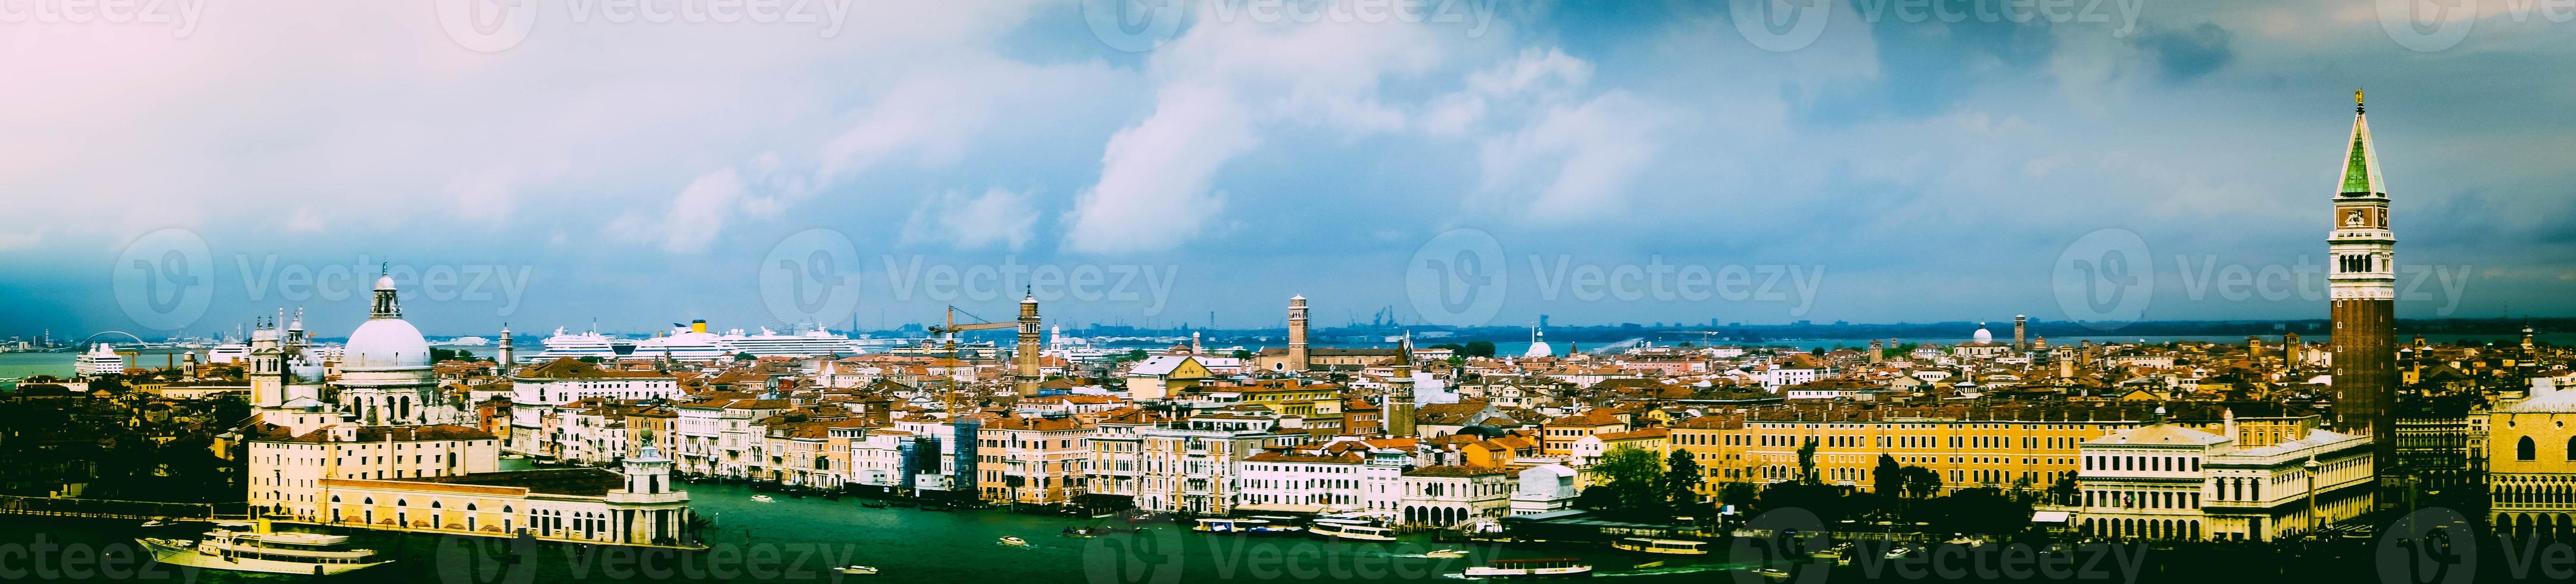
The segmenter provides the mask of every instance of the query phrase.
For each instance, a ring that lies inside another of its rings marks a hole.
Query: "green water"
[[[52,375],[62,377],[71,377],[74,372],[75,353],[8,352],[0,354],[0,378],[22,378],[34,375]]]
[[[359,545],[387,553],[396,562],[331,579],[371,583],[508,584],[627,581],[708,582],[869,582],[1157,584],[1239,581],[1457,582],[1456,572],[1496,558],[1582,557],[1606,576],[1636,576],[1635,582],[1703,582],[1733,580],[1714,560],[1636,556],[1598,546],[1512,545],[1441,543],[1413,535],[1394,543],[1327,542],[1301,536],[1263,537],[1199,534],[1168,523],[1153,524],[1145,532],[1080,539],[1059,536],[1062,529],[1106,520],[1012,514],[1000,511],[933,512],[902,508],[869,509],[855,499],[781,498],[773,504],[749,501],[752,491],[740,486],[689,485],[694,509],[718,520],[708,552],[681,554],[655,550],[638,556],[625,548],[596,548],[481,538],[354,532]],[[0,518],[0,531],[14,544],[40,536],[57,545],[81,544],[113,556],[134,553],[130,538],[147,534],[127,521]],[[240,582],[304,581],[312,578],[206,571],[189,574],[166,568],[160,577],[147,574],[119,579],[147,581]],[[877,576],[842,576],[829,568],[850,563],[879,567]],[[1452,546],[1470,551],[1467,559],[1424,559],[1422,552]],[[201,525],[155,531],[151,536],[181,538],[205,528]],[[1025,537],[1030,547],[1009,547],[996,543],[1003,536]],[[1632,564],[1666,558],[1667,566],[1635,571]]]

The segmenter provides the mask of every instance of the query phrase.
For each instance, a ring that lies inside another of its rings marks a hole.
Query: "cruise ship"
[[[216,345],[209,350],[207,361],[211,363],[229,363],[246,362],[249,350],[248,345],[243,343],[225,343]]]
[[[125,373],[126,363],[124,357],[116,353],[113,347],[105,343],[98,343],[93,345],[91,350],[82,354],[77,358],[75,370],[79,376],[92,376]]]
[[[821,329],[805,330],[788,335],[764,328],[756,336],[737,329],[721,335],[707,332],[705,320],[697,320],[685,325],[676,325],[668,331],[646,339],[628,339],[599,334],[595,330],[573,335],[558,327],[554,335],[542,341],[546,349],[533,357],[540,360],[564,357],[599,357],[605,359],[635,358],[640,359],[665,358],[692,361],[722,359],[745,353],[757,356],[781,356],[802,357],[863,354],[862,342]]]

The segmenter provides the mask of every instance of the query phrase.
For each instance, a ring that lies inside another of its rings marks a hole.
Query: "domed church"
[[[388,273],[377,280],[369,319],[350,334],[338,365],[339,380],[332,382],[334,401],[357,422],[365,425],[420,425],[456,423],[461,414],[455,405],[446,403],[436,387],[429,344],[413,325],[402,319],[394,280]]]

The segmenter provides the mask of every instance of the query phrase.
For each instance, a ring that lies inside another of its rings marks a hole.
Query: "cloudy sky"
[[[1288,295],[1311,297],[1319,323],[1365,320],[1385,308],[1404,321],[1456,324],[1836,321],[2322,318],[2323,245],[2355,88],[2363,88],[2395,206],[2404,318],[2576,313],[2576,69],[2576,13],[2548,2],[2442,2],[2088,0],[2044,11],[1995,1],[1659,2],[1104,0],[899,2],[674,0],[307,2],[169,0],[137,13],[70,0],[27,0],[0,8],[0,205],[0,336],[111,330],[215,332],[281,306],[306,308],[326,336],[365,317],[365,287],[390,262],[412,319],[433,336],[572,326],[636,332],[695,317],[728,329],[811,319],[869,328],[932,320],[943,303],[997,319],[1032,285],[1057,323],[1278,325]]]

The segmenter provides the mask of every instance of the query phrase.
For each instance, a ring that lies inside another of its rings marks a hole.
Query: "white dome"
[[[1532,358],[1554,356],[1554,350],[1549,342],[1543,341],[1538,341],[1532,343],[1523,354],[1523,357]]]
[[[1993,342],[1993,336],[1991,332],[1987,330],[1984,324],[1980,323],[1979,328],[1973,333],[1973,342],[1980,343],[1989,343]]]
[[[414,326],[401,319],[379,318],[368,320],[349,335],[341,363],[342,369],[372,369],[426,367],[432,365],[428,342]]]

